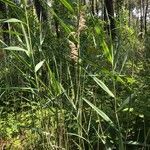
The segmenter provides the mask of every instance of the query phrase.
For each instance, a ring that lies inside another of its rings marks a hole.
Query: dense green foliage
[[[0,149],[23,150],[35,149],[36,150],[68,150],[72,149],[87,150],[146,150],[150,149],[150,69],[150,48],[149,44],[150,40],[150,33],[148,21],[147,26],[147,30],[143,31],[141,37],[140,21],[136,18],[129,19],[128,4],[120,3],[115,10],[117,14],[115,18],[115,35],[112,35],[111,29],[107,30],[110,26],[108,17],[108,21],[104,20],[102,16],[94,15],[91,11],[91,4],[84,5],[79,1],[72,2],[71,0],[58,0],[47,3],[43,1],[42,5],[47,12],[48,20],[38,19],[34,6],[29,6],[24,0],[18,6],[10,0],[0,0],[6,4],[8,9],[7,15],[0,14],[0,78]],[[9,33],[9,45],[3,38],[3,33]],[[9,25],[9,30],[5,30],[1,27],[7,22]],[[131,2],[132,7],[139,6],[136,2]],[[97,0],[99,8],[102,9],[103,5]]]

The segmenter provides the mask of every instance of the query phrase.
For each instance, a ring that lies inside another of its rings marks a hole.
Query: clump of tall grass
[[[86,15],[85,10],[79,2],[74,4],[75,7],[70,3],[65,0],[61,0],[58,7],[66,10],[75,21],[69,24],[67,19],[63,19],[62,14],[51,6],[49,9],[50,18],[46,25],[36,19],[37,17],[35,13],[29,13],[25,5],[21,8],[24,15],[19,18],[9,18],[3,21],[10,24],[11,45],[7,45],[3,44],[2,49],[8,52],[5,57],[10,59],[4,62],[8,69],[3,73],[2,84],[0,88],[0,98],[3,103],[0,108],[2,117],[0,124],[2,137],[7,144],[5,147],[9,149],[63,149],[67,150],[72,149],[78,149],[82,150],[91,149],[117,149],[124,150],[130,142],[131,136],[135,134],[134,129],[134,121],[129,119],[136,116],[131,114],[135,111],[132,102],[138,93],[133,92],[136,81],[133,76],[129,77],[125,73],[122,74],[124,67],[131,63],[128,60],[128,53],[121,59],[123,53],[119,52],[121,45],[116,44],[105,32],[101,20],[90,14]],[[55,23],[56,19],[58,24],[58,31],[64,35],[59,37],[54,33]],[[95,50],[94,57],[88,57],[87,53],[93,55],[92,50],[88,52],[89,47]],[[145,136],[145,148],[149,131]],[[12,110],[11,112],[7,110],[8,108]],[[140,144],[137,140],[136,145]],[[16,7],[16,13],[19,7]],[[126,48],[124,44],[122,49]],[[117,41],[123,43],[125,41]]]

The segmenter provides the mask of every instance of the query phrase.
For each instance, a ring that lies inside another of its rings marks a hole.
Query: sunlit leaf
[[[104,40],[101,42],[101,46],[107,59],[108,59],[108,61],[112,63],[113,61],[110,50],[109,49],[105,41]]]
[[[3,22],[10,22],[8,23],[13,22],[17,22],[21,23],[22,21],[15,18],[10,18],[12,19],[9,19]]]
[[[73,13],[74,11],[72,7],[67,1],[68,0],[60,0],[60,1],[69,11]]]
[[[114,95],[104,83],[105,82],[103,82],[96,77],[95,76],[91,76],[96,83],[106,92],[112,97],[116,97]]]
[[[111,127],[115,127],[115,126],[111,119],[102,111],[94,105],[89,101],[87,99],[83,98],[83,99],[93,110],[97,112],[97,114],[99,114],[105,121],[109,123],[109,125],[113,126]]]
[[[14,46],[9,46],[11,47],[2,48],[5,50],[8,50],[12,51],[10,50],[17,51],[22,51],[26,52],[28,51],[20,47]]]
[[[37,72],[43,65],[45,61],[45,60],[41,61],[35,66],[35,72]]]

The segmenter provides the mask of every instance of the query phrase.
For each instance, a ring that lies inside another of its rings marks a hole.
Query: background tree
[[[111,34],[113,39],[114,39],[115,35],[115,26],[114,11],[113,0],[109,1],[111,0],[105,0],[104,3],[105,10],[104,15],[104,19],[107,23],[108,22],[109,25],[108,30]]]
[[[6,22],[2,24],[3,35],[3,39],[6,44],[9,45],[10,43],[9,34],[7,33],[9,30],[9,26],[7,22]],[[1,16],[1,18],[6,19],[7,17],[8,11],[7,7],[5,3],[0,1],[0,6],[1,10],[0,8]]]

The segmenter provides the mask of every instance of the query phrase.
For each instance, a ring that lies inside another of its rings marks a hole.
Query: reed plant
[[[114,39],[105,30],[105,22],[89,13],[89,8],[81,5],[80,0],[73,3],[63,0],[59,2],[53,2],[51,6],[48,2],[43,4],[47,9],[49,18],[47,22],[43,22],[37,19],[34,7],[28,7],[26,1],[23,2],[21,7],[15,6],[15,4],[9,1],[4,3],[13,8],[15,13],[22,12],[19,16],[1,19],[0,23],[8,23],[10,27],[9,31],[1,31],[8,32],[10,37],[10,45],[6,45],[5,41],[1,40],[0,50],[0,71],[0,113],[1,117],[0,122],[0,149],[16,149],[57,150],[55,149],[64,150],[76,149],[83,150],[110,150],[116,149],[120,150],[137,149],[141,147],[144,149],[148,149],[149,136],[148,119],[142,111],[138,113],[136,104],[139,104],[139,89],[144,87],[145,82],[137,80],[143,68],[140,63],[136,63],[135,52],[139,52],[137,47],[140,42],[136,36],[135,31],[127,25],[122,29],[123,24],[118,25],[118,38]],[[137,126],[137,121],[141,122],[146,121],[141,126]],[[58,22],[58,27],[59,37],[55,29]],[[136,130],[143,130],[143,134],[139,131],[137,136]],[[125,32],[127,39],[123,39]],[[142,138],[138,137],[144,134]],[[148,88],[146,88],[147,93],[148,95]]]

